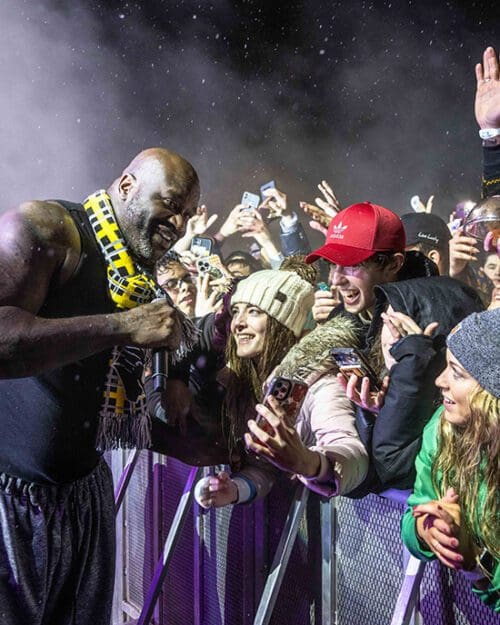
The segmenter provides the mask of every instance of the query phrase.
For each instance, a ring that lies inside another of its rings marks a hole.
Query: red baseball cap
[[[341,211],[332,219],[328,229],[325,244],[306,257],[306,262],[311,263],[321,257],[333,263],[343,266],[351,266],[359,264],[377,252],[388,251],[404,251],[406,242],[405,231],[400,217],[388,209],[369,202],[364,202],[352,205]]]

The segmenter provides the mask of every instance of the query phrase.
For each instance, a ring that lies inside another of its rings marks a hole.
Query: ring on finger
[[[483,78],[482,82],[485,83],[489,82],[492,79],[488,77],[484,77],[486,78]]]

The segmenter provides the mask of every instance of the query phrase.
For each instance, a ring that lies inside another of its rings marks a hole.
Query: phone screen
[[[374,372],[358,351],[353,348],[333,348],[331,351],[331,356],[338,366],[340,372],[348,382],[353,373],[359,378],[368,377],[370,381],[371,390],[378,391],[380,388],[380,384]]]
[[[190,247],[190,251],[199,258],[206,257],[210,255],[212,250],[212,239],[205,237],[193,237]]]

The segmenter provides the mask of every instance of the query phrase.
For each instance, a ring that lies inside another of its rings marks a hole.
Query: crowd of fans
[[[425,204],[412,197],[412,211],[402,216],[369,200],[342,207],[331,186],[322,180],[315,203],[300,202],[297,212],[274,180],[262,185],[260,196],[246,191],[224,221],[199,204],[200,186],[196,170],[183,157],[162,147],[142,150],[107,188],[94,191],[81,204],[62,200],[32,200],[0,213],[0,398],[2,430],[0,444],[0,623],[109,624],[113,596],[116,538],[112,475],[102,453],[117,448],[151,449],[199,466],[225,466],[197,484],[194,493],[201,506],[245,505],[270,493],[277,476],[292,475],[320,495],[360,497],[392,488],[412,490],[402,524],[403,541],[421,559],[438,558],[445,566],[466,572],[476,593],[492,610],[500,611],[499,475],[500,413],[500,62],[494,48],[487,48],[476,71],[475,115],[483,145],[483,186],[479,202],[456,206],[447,224],[432,211],[433,197]],[[303,220],[325,237],[322,246],[311,250]],[[437,198],[444,212],[447,198]]]
[[[204,205],[189,221],[185,235],[157,265],[157,280],[176,305],[199,326],[200,337],[197,349],[171,373],[169,383],[182,385],[184,404],[171,405],[172,392],[156,394],[146,380],[150,406],[164,405],[164,421],[207,427],[206,445],[214,445],[227,468],[198,482],[195,497],[203,507],[248,503],[269,493],[279,470],[292,474],[314,491],[327,496],[344,495],[358,497],[392,488],[413,489],[403,523],[403,541],[419,559],[438,558],[445,566],[466,571],[483,601],[500,612],[499,473],[500,200],[500,132],[492,137],[483,141],[483,198],[476,203],[458,205],[447,222],[431,211],[433,202],[412,202],[414,210],[400,216],[369,201],[342,208],[327,181],[318,184],[322,197],[294,212],[284,192],[273,183],[266,184],[257,203],[239,203],[220,226]],[[477,69],[476,118],[481,130],[500,128],[500,89],[498,56],[489,47]],[[325,244],[313,251],[298,213],[309,218],[309,226],[325,235]],[[346,370],[331,351],[352,357]],[[279,221],[279,240],[272,239],[269,224]]]

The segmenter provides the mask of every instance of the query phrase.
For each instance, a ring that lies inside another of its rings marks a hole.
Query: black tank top
[[[100,455],[95,448],[98,419],[109,355],[107,351],[35,377],[0,380],[0,471],[32,482],[45,483],[63,483],[73,481],[89,473],[97,465]],[[66,318],[76,316],[110,313],[114,308],[108,293],[105,262],[99,250],[85,212],[81,205],[57,200],[71,215],[80,233],[82,252],[78,267],[69,282],[60,288],[51,290],[38,316],[48,318]]]

